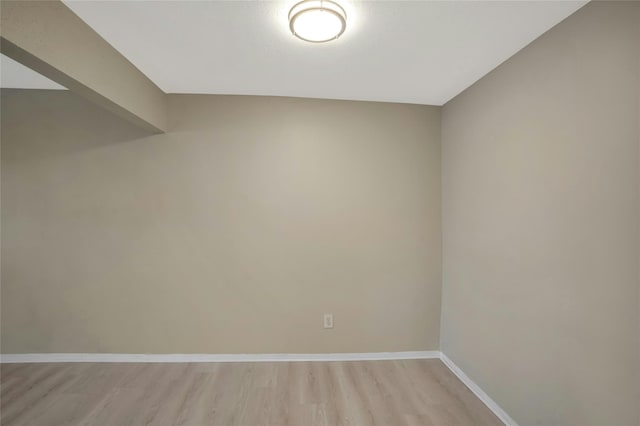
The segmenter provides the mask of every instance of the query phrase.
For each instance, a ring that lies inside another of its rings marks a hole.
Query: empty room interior
[[[640,1],[563,0],[445,1],[354,0],[164,1],[0,0],[1,159],[0,284],[0,422],[1,426],[124,425],[221,425],[640,426]]]

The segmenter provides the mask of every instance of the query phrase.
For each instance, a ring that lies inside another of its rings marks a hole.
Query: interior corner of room
[[[301,2],[110,2],[1,0],[0,41],[1,242],[0,255],[0,422],[4,425],[110,424],[252,424],[599,425],[640,426],[640,1],[375,2],[308,0]],[[303,32],[304,14],[312,12],[335,23],[333,33]]]

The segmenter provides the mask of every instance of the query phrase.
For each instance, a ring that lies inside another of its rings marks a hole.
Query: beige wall
[[[269,98],[170,95],[170,132],[148,137],[130,125],[65,92],[3,90],[2,99],[2,352],[243,353],[438,350],[441,290],[440,177],[440,108],[392,104]],[[323,330],[321,317],[326,311],[335,314],[335,329]]]
[[[638,423],[640,357],[639,353],[639,183],[640,3],[591,3],[557,26],[443,107],[443,295],[442,350],[522,425],[629,425]]]

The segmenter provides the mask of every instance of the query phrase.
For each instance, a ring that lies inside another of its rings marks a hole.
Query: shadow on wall
[[[47,90],[1,89],[1,122],[6,123],[12,122],[12,126],[2,126],[2,139],[21,140],[21,144],[2,145],[2,159],[8,162],[18,162],[34,160],[67,154],[80,151],[98,148],[116,143],[126,142],[150,136],[151,134],[100,108],[69,91]],[[73,126],[59,126],[60,122],[65,123],[71,121],[78,124]],[[36,126],[34,120],[40,121]],[[100,110],[100,114],[95,113]]]
[[[69,91],[55,90],[20,89],[0,89],[1,123],[12,123],[1,127],[3,180],[3,199],[12,192],[6,186],[10,180],[11,171],[17,163],[37,162],[48,158],[61,157],[107,147],[115,144],[139,140],[153,135],[135,126]],[[73,310],[66,307],[61,313],[69,327],[55,332],[46,328],[24,342],[29,349],[35,351],[52,344],[56,341],[69,345],[81,342],[86,345],[100,349],[102,344],[96,336]],[[29,318],[22,326],[29,329],[37,328],[37,324],[48,324],[52,319],[42,314],[36,301],[29,298],[19,298],[18,302]],[[6,262],[7,256],[3,252],[3,278],[14,279],[15,268]],[[43,282],[22,283],[23,285],[35,286],[51,284]],[[3,296],[9,297],[13,296],[10,288],[3,288]],[[4,215],[11,207],[5,207]],[[73,126],[63,124],[74,122]],[[12,140],[21,143],[7,143]]]

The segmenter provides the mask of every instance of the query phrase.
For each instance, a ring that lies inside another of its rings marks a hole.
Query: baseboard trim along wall
[[[377,360],[426,359],[440,358],[440,351],[411,351],[407,352],[343,353],[311,354],[113,354],[91,353],[59,353],[37,354],[6,354],[0,355],[0,363],[40,363],[73,362],[127,363],[193,363],[216,362],[286,362],[309,361],[354,361]]]
[[[505,411],[487,394],[472,380],[449,358],[443,353],[441,353],[440,359],[488,408],[507,426],[518,426],[514,419],[510,417],[508,413]]]
[[[75,353],[6,354],[0,355],[0,363],[74,363],[78,362],[109,363],[192,363],[215,362],[269,362],[332,361],[363,361],[384,360],[439,359],[507,426],[518,426],[516,422],[450,359],[444,354],[439,351],[408,351],[406,352],[345,353],[315,354],[121,354]]]

